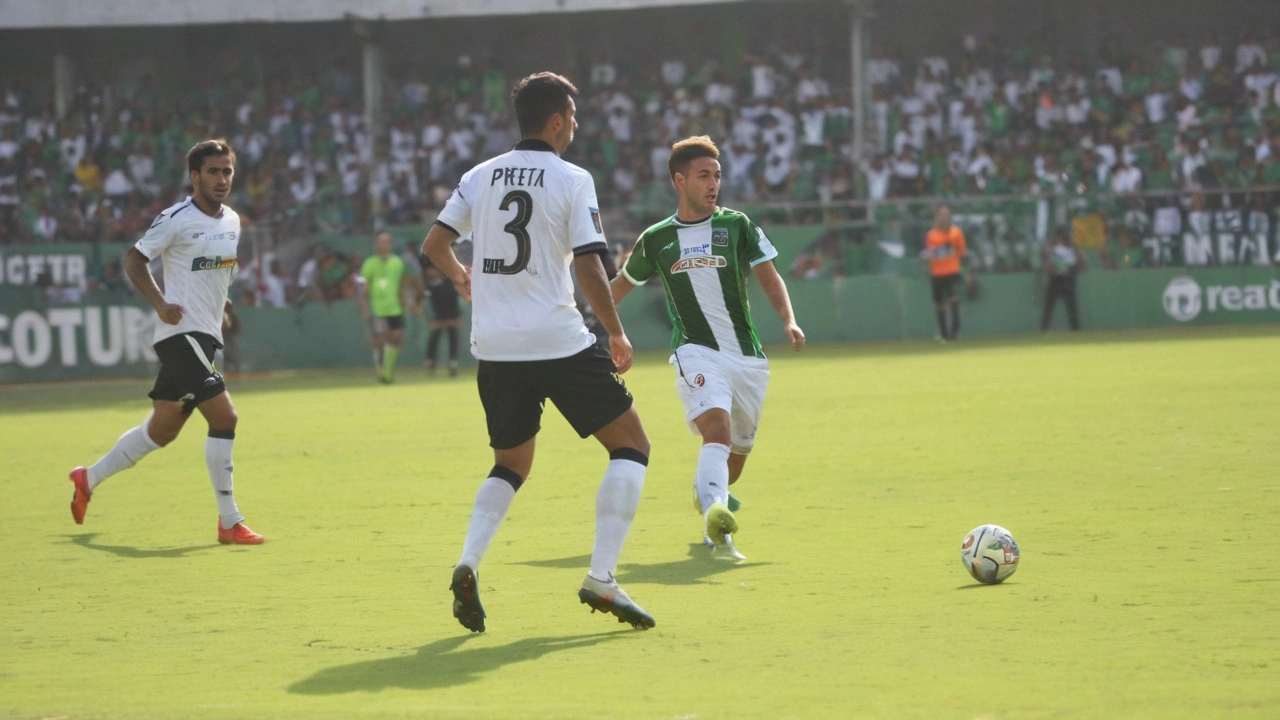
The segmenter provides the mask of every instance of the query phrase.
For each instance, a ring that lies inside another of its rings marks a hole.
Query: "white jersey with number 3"
[[[570,266],[575,255],[606,250],[593,180],[588,172],[561,159],[549,144],[539,140],[523,140],[512,151],[481,163],[465,174],[436,221],[461,236],[473,234],[471,351],[478,359],[492,361],[528,361],[570,357],[595,342],[576,307]]]

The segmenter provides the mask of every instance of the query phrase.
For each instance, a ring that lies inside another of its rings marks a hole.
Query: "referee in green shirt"
[[[402,301],[402,290],[405,283],[411,283],[413,278],[407,274],[403,260],[392,252],[392,239],[389,233],[384,232],[375,236],[374,245],[375,254],[366,259],[362,266],[361,271],[369,301],[362,313],[366,322],[372,312],[374,349],[381,348],[381,361],[379,365],[379,382],[387,384],[392,382],[396,363],[403,340],[404,316]],[[413,308],[415,314],[422,314],[422,291],[416,284],[412,284],[415,290]]]

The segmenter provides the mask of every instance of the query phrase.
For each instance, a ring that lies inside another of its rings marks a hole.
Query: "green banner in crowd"
[[[132,298],[92,293],[77,303],[31,305],[30,288],[0,288],[0,383],[115,377],[145,377],[155,373],[155,359],[149,344],[155,315]],[[1269,267],[1240,266],[1184,270],[1168,269],[1088,272],[1078,279],[1081,314],[1085,329],[1280,322],[1280,273]],[[922,277],[858,276],[849,278],[790,280],[789,286],[798,319],[812,342],[883,340],[932,337],[935,323],[928,281]],[[248,371],[359,366],[370,364],[369,334],[352,301],[291,308],[245,308],[240,311],[242,330],[232,341],[223,369]],[[1045,288],[1044,276],[1035,272],[980,276],[977,293],[962,302],[965,335],[980,336],[1038,331]],[[620,309],[630,337],[636,349],[664,348],[670,344],[670,328],[660,287],[648,286],[633,293]],[[765,299],[753,285],[752,302],[763,341],[770,343],[784,342],[780,324]],[[426,341],[425,318],[409,315],[402,364],[420,365]],[[469,325],[469,309],[464,302],[462,329],[464,343]],[[465,351],[463,362],[475,362]]]

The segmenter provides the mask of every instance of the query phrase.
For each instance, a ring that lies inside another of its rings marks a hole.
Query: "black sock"
[[[953,339],[957,337],[961,327],[960,309],[958,303],[953,303],[951,306],[952,323],[951,328],[950,338]]]
[[[449,349],[449,358],[451,363],[456,363],[458,359],[458,327],[449,326],[446,329],[448,337]]]
[[[943,309],[936,309],[936,317],[939,330],[939,335],[942,339],[946,339],[948,335],[946,311]]]
[[[437,355],[438,345],[441,329],[437,328],[430,332],[426,353],[426,359],[433,367],[435,364],[435,359]]]

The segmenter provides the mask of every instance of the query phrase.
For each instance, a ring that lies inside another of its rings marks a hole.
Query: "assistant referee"
[[[962,260],[967,251],[964,234],[959,228],[951,223],[951,212],[948,205],[940,205],[935,211],[933,228],[926,233],[925,246],[919,256],[928,263],[931,277],[932,293],[938,327],[938,341],[953,340],[957,338],[961,325],[957,288],[960,282]],[[950,313],[950,322],[948,322],[948,309]]]

